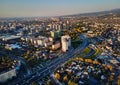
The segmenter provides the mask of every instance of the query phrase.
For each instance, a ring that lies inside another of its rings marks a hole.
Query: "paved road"
[[[73,50],[71,50],[62,55],[61,55],[56,59],[52,61],[48,64],[46,64],[46,66],[39,70],[38,70],[25,78],[22,79],[18,81],[14,82],[11,84],[9,85],[26,85],[27,83],[27,85],[34,81],[36,81],[43,78],[44,77],[49,74],[53,73],[57,66],[61,65],[62,64],[68,60],[69,59],[74,57],[79,53],[83,51],[88,45],[88,39],[87,38],[83,36],[79,36],[79,38],[83,40],[83,43],[77,48]]]
[[[62,57],[59,58],[55,61],[50,64],[49,67],[41,72],[42,76],[41,75],[37,77],[39,77],[37,80],[33,79],[34,81],[38,81],[44,77],[45,76],[52,73],[52,71],[53,73],[55,68],[56,70],[56,67],[62,64],[68,60],[69,59],[74,57],[79,53],[87,46],[88,46],[87,42],[87,38],[86,40],[85,38],[81,46],[76,49],[75,50],[67,53]],[[29,81],[26,82],[28,82],[30,83],[31,82],[33,82],[31,81],[29,82]],[[47,71],[48,74],[46,74]],[[70,53],[72,52],[72,54]]]

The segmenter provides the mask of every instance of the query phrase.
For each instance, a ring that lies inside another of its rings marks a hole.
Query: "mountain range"
[[[101,15],[114,14],[120,14],[120,7],[119,9],[115,9],[107,11],[94,12],[88,13],[82,13],[70,15],[66,15],[69,16],[96,16]]]

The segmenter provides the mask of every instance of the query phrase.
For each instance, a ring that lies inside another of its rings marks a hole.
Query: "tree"
[[[59,73],[55,73],[55,78],[59,80],[60,78],[60,74]]]
[[[79,85],[75,83],[70,80],[68,81],[68,85]]]
[[[3,56],[2,58],[2,62],[5,62],[5,58]]]
[[[68,80],[67,75],[63,77],[63,81],[67,81]]]
[[[118,77],[117,83],[118,81],[118,85],[120,85],[120,74]]]
[[[46,85],[51,85],[51,82],[48,80]]]

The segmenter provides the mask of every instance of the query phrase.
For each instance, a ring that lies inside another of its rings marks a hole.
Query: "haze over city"
[[[80,13],[84,13],[93,12],[109,10],[117,8],[120,8],[120,0],[0,0],[0,17],[25,17],[42,16],[55,16],[64,15]]]
[[[0,85],[120,85],[120,0],[0,0]]]

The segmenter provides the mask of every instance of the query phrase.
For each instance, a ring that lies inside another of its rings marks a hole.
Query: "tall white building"
[[[71,39],[69,35],[66,35],[61,37],[62,49],[63,52],[66,52],[71,45]]]

